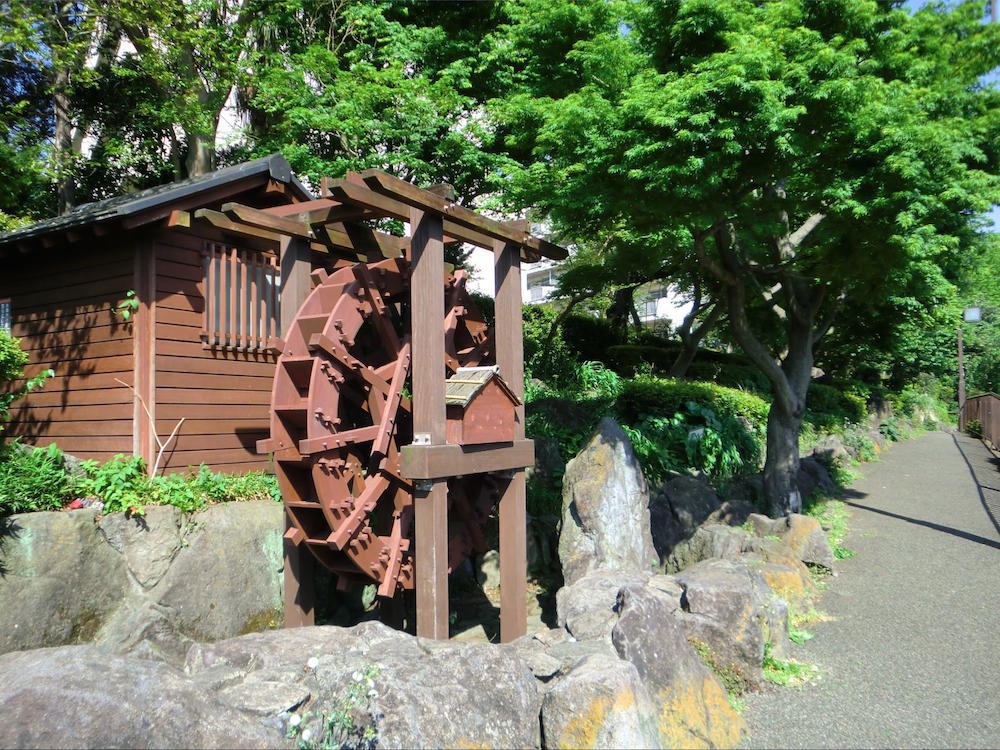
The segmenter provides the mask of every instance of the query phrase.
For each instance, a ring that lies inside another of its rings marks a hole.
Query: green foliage
[[[688,638],[689,642],[694,650],[701,658],[707,667],[712,670],[719,679],[726,691],[731,706],[738,712],[742,711],[744,703],[741,699],[748,692],[749,686],[746,679],[734,665],[726,665],[720,664],[719,659],[708,644],[697,638]]]
[[[127,512],[141,516],[144,505],[171,505],[185,512],[193,512],[212,502],[270,499],[280,502],[281,498],[276,479],[262,472],[251,472],[240,475],[216,473],[203,464],[196,470],[148,478],[144,459],[120,454],[102,464],[92,461],[84,462],[86,476],[78,483],[78,494],[99,498],[104,503],[104,512]]]
[[[624,382],[617,373],[604,367],[603,363],[588,361],[581,364],[579,371],[579,386],[583,394],[587,396],[601,398],[615,398],[619,396],[624,386]]]
[[[852,393],[821,383],[814,382],[810,384],[807,396],[807,409],[813,412],[828,415],[843,422],[859,423],[864,421],[867,415],[865,399]]]
[[[633,426],[625,424],[623,428],[629,436],[647,481],[658,483],[664,479],[669,471],[693,469],[704,473],[714,481],[757,471],[760,467],[760,447],[743,422],[730,415],[721,418],[711,409],[692,401],[686,404],[686,409],[671,416],[644,416]]]
[[[886,440],[890,442],[899,442],[902,438],[901,428],[897,419],[892,418],[883,420],[879,423],[879,431]]]
[[[73,497],[73,482],[64,469],[63,454],[54,444],[42,449],[31,449],[14,441],[0,444],[0,516],[16,513],[59,509]]]
[[[877,457],[877,452],[875,444],[868,435],[858,430],[848,430],[842,436],[842,440],[846,448],[851,449],[857,457],[857,462],[864,463],[872,461]]]
[[[535,378],[541,380],[557,390],[572,385],[576,379],[576,362],[561,335],[561,330],[557,325],[551,342],[548,337],[552,326],[558,314],[552,307],[544,305],[525,305],[522,310],[525,374],[526,381]]]
[[[54,376],[54,371],[50,369],[44,371],[38,375],[28,379],[22,386],[15,388],[10,383],[24,377],[24,367],[28,362],[28,355],[21,348],[19,339],[12,336],[5,331],[0,330],[0,433],[3,429],[3,423],[7,420],[10,406],[13,402],[27,393],[43,385],[48,378]]]
[[[981,421],[977,419],[967,421],[965,429],[966,433],[971,436],[980,439],[983,437]]]
[[[811,678],[819,675],[819,670],[816,666],[792,659],[784,660],[778,659],[774,656],[770,642],[765,644],[765,651],[762,666],[764,678],[768,681],[781,686],[787,686],[804,682]]]
[[[633,422],[645,416],[672,416],[683,409],[688,402],[692,401],[711,409],[721,418],[732,417],[744,417],[755,430],[766,425],[769,408],[768,402],[754,394],[709,383],[691,381],[641,377],[625,382],[615,408],[626,422]]]
[[[128,321],[135,313],[139,307],[139,301],[134,290],[128,290],[124,299],[118,302],[115,312],[124,321]]]
[[[605,358],[609,348],[623,343],[613,325],[606,318],[577,313],[573,313],[567,316],[561,323],[562,338],[570,352],[580,361],[600,361],[610,365]]]

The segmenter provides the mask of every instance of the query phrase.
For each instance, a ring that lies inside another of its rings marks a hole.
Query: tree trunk
[[[800,513],[802,509],[802,502],[797,483],[800,462],[798,444],[799,431],[802,421],[801,417],[787,412],[782,399],[774,399],[768,415],[766,446],[766,459],[764,469],[764,493],[769,505],[769,512],[772,517],[778,517],[792,513]]]
[[[54,127],[54,155],[58,200],[58,211],[61,216],[75,207],[75,182],[73,177],[74,141],[69,98],[65,92],[69,82],[69,73],[65,67],[60,67],[55,74],[53,99],[55,120]]]
[[[187,153],[185,165],[188,178],[212,172],[215,166],[215,133],[203,134],[186,129]]]
[[[692,310],[684,320],[678,332],[682,342],[682,348],[670,369],[668,375],[673,378],[681,378],[685,376],[696,355],[700,343],[704,338],[717,324],[722,312],[722,305],[713,302],[708,315],[700,325],[694,326],[697,315],[704,310],[700,304],[700,293]]]
[[[682,349],[668,371],[668,377],[673,378],[684,378],[697,353],[698,345],[698,340],[688,338],[682,342]]]

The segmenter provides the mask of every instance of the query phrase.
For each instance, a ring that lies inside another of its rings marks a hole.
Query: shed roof
[[[449,406],[455,406],[466,407],[472,400],[490,381],[495,379],[497,383],[508,395],[516,406],[521,402],[499,374],[499,368],[495,366],[483,366],[481,367],[461,367],[445,382],[445,403]]]
[[[43,220],[22,228],[0,234],[0,247],[16,242],[28,241],[49,233],[136,215],[255,175],[266,175],[274,180],[294,187],[305,200],[313,197],[308,190],[294,175],[289,164],[282,155],[276,153],[265,157],[224,168],[199,176],[152,187],[144,190],[81,205],[63,215]]]

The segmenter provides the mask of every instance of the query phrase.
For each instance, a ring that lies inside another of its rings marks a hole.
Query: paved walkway
[[[812,748],[831,747],[1000,747],[1000,462],[977,440],[939,432],[895,445],[879,462],[860,467],[864,476],[853,484],[845,499],[853,507],[847,544],[857,556],[837,563],[838,575],[830,580],[819,606],[836,620],[810,627],[816,638],[794,649],[796,657],[820,665],[825,675],[817,683],[750,696],[747,702],[748,747]]]

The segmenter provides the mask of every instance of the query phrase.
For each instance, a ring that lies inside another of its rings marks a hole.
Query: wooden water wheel
[[[276,369],[272,393],[269,449],[274,451],[275,467],[291,527],[289,537],[337,575],[342,586],[357,582],[378,584],[378,596],[389,598],[414,586],[413,543],[413,486],[400,472],[400,447],[413,441],[408,381],[410,367],[409,262],[396,258],[313,274],[317,284],[288,328]],[[445,276],[445,360],[440,366],[454,372],[458,367],[493,363],[492,338],[481,315],[466,290],[466,273],[459,271]],[[487,475],[471,480],[459,477],[448,480],[449,571],[472,553],[486,552],[483,528],[498,499],[498,487]]]

